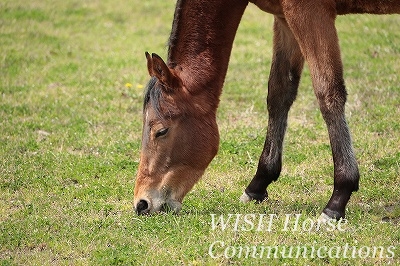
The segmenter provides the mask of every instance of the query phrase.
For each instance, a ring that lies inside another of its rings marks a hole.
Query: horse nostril
[[[146,212],[148,209],[149,205],[147,201],[145,200],[140,200],[136,207],[136,212],[138,215],[146,213]]]

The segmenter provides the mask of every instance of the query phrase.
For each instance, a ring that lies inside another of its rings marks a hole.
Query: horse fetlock
[[[338,189],[335,187],[333,191],[332,195],[329,201],[323,211],[323,212],[331,218],[339,220],[340,218],[344,218],[345,216],[345,209],[353,191],[352,189]]]

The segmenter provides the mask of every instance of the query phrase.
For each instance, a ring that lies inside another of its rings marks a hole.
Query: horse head
[[[143,111],[143,127],[140,160],[134,190],[134,208],[138,214],[144,214],[168,210],[178,212],[181,208],[183,198],[200,178],[218,150],[219,137],[215,114],[215,110],[199,108],[201,99],[206,99],[201,94],[197,94],[186,87],[188,83],[180,68],[169,68],[163,60],[156,54],[146,53],[148,72],[151,77],[145,92]]]

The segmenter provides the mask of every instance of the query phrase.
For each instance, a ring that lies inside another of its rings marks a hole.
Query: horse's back
[[[381,1],[371,0],[360,0],[356,1],[352,0],[336,0],[336,9],[338,14],[360,13],[381,14],[396,14],[400,13],[400,0],[385,0]]]
[[[300,13],[310,11],[309,9],[315,9],[319,5],[325,5],[327,9],[332,8],[336,10],[336,14],[366,13],[375,14],[400,14],[400,0],[384,0],[380,1],[372,0],[360,0],[356,1],[352,0],[300,0],[249,0],[264,11],[279,16],[285,16],[285,8],[296,6],[298,12]]]

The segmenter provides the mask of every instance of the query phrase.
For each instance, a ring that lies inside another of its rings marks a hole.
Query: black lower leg
[[[261,201],[267,198],[268,196],[266,189],[269,184],[278,179],[281,170],[282,164],[282,144],[286,126],[286,116],[279,119],[274,119],[270,117],[267,135],[265,142],[263,151],[260,157],[258,167],[255,175],[252,180],[248,186],[245,190],[246,194],[251,198],[257,201]]]
[[[346,190],[337,190],[335,189],[327,205],[324,209],[323,212],[331,218],[338,220],[345,217],[345,207],[350,198],[352,191]]]
[[[359,184],[359,173],[357,165],[354,160],[349,160],[354,162],[353,165],[347,164],[347,171],[340,173],[335,172],[334,181],[334,187],[333,192],[329,201],[323,211],[327,215],[331,218],[337,219],[338,220],[345,217],[345,209],[348,202],[351,196],[352,192],[357,191]]]
[[[359,184],[359,172],[352,145],[350,135],[347,124],[344,117],[344,112],[336,119],[332,119],[325,114],[324,116],[328,126],[334,164],[334,187],[332,195],[328,203],[322,212],[330,217],[338,220],[345,217],[345,209],[353,191],[357,191]]]
[[[323,212],[331,218],[338,220],[345,217],[345,209],[353,191],[358,191],[358,171],[351,181],[343,182],[340,185],[336,184],[334,185],[334,189],[331,197],[329,201],[323,211]]]
[[[267,134],[263,150],[259,160],[257,171],[251,182],[245,190],[248,198],[260,201],[264,200],[268,195],[266,189],[269,184],[278,179],[281,171],[282,163],[282,149],[283,141],[287,124],[287,118],[289,110],[296,97],[304,61],[304,59],[297,42],[294,37],[285,20],[275,16],[274,31],[274,38],[273,57],[270,75],[268,85],[268,95],[267,100],[269,117]]]

